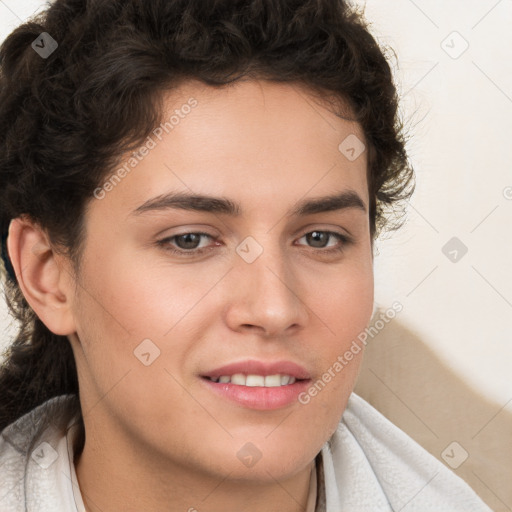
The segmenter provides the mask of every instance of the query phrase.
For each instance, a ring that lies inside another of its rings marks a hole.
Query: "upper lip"
[[[291,361],[283,361],[267,362],[255,360],[243,360],[245,361],[235,362],[213,369],[201,375],[204,377],[217,378],[223,376],[230,376],[239,373],[249,375],[249,374],[256,375],[266,376],[278,374],[284,375],[288,375],[297,379],[309,379],[310,375],[305,368]]]

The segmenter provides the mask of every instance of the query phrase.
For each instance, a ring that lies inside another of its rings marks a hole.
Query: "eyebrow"
[[[172,192],[151,198],[132,211],[130,215],[138,215],[149,212],[173,209],[224,214],[229,216],[238,217],[242,215],[241,205],[227,198],[196,194],[185,192]],[[357,209],[366,213],[366,207],[360,196],[354,190],[347,190],[337,194],[314,198],[304,199],[300,201],[285,214],[289,216],[305,216],[319,213],[349,209]]]

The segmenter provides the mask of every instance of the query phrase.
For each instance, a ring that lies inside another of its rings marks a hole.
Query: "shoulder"
[[[78,402],[78,397],[74,395],[62,395],[53,398],[36,407],[9,425],[0,432],[0,503],[0,510],[8,512],[24,511],[28,507],[32,494],[40,483],[44,485],[52,483],[52,471],[47,471],[59,457],[57,447],[66,434],[67,427],[76,415]],[[46,510],[44,506],[37,510]]]
[[[381,496],[379,500],[388,502],[389,510],[415,511],[422,512],[444,510],[467,512],[490,512],[490,509],[465,482],[362,398],[352,392],[337,430],[329,441],[328,454],[332,459],[332,469],[334,478],[338,485],[347,481],[347,471],[359,475],[358,481],[366,476],[368,484],[365,492]],[[351,464],[358,467],[351,468]]]

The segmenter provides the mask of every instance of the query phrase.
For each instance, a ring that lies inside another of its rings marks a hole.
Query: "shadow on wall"
[[[468,483],[483,500],[496,512],[512,512],[512,412],[512,400],[504,404],[491,403],[469,386],[448,368],[422,340],[395,319],[368,342],[359,377],[354,391]],[[377,310],[370,324],[371,326],[382,311]]]

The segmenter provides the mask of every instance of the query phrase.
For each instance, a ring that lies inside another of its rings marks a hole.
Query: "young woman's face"
[[[86,211],[86,240],[79,283],[72,308],[77,334],[70,337],[77,362],[87,441],[106,454],[122,451],[127,460],[151,461],[151,467],[178,468],[184,472],[243,480],[267,481],[289,477],[309,464],[338,425],[359,370],[362,350],[349,361],[343,356],[370,321],[373,304],[373,260],[369,225],[366,151],[361,152],[364,135],[357,124],[339,118],[321,106],[300,86],[249,80],[221,90],[190,82],[166,99],[165,128],[157,129],[138,156],[112,179],[95,194]],[[214,382],[207,378],[249,374],[245,387],[239,375],[230,382]],[[324,201],[308,208],[309,201],[345,194],[345,201]],[[295,377],[296,382],[282,385],[276,374]],[[339,356],[345,361],[342,369],[335,365]]]

